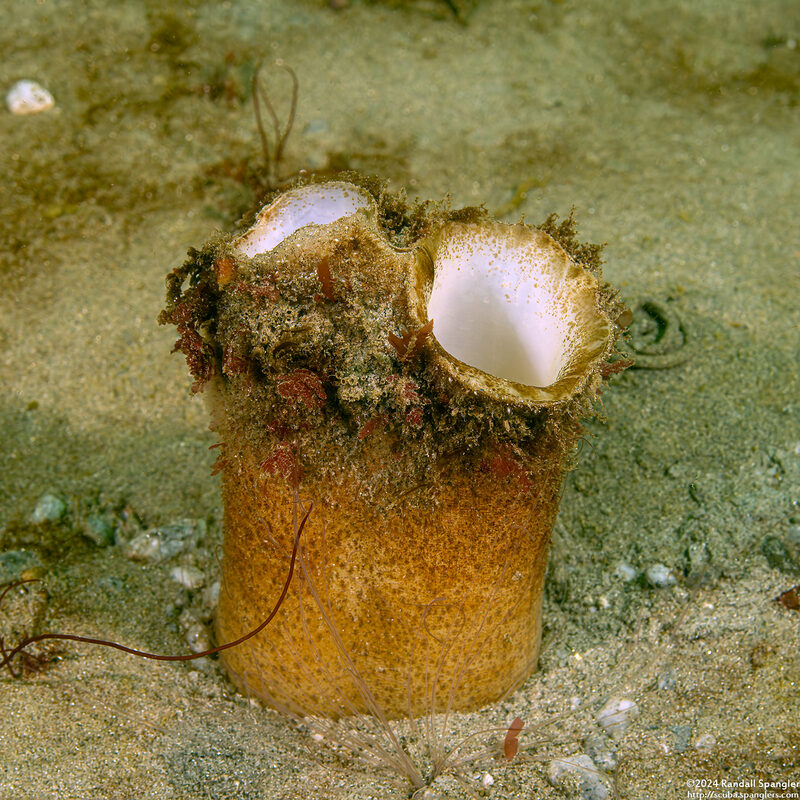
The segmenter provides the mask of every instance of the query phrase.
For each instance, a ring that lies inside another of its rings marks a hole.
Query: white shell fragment
[[[53,95],[37,82],[30,80],[21,80],[12,86],[6,96],[6,105],[11,113],[17,115],[29,115],[39,113],[50,109],[56,104]]]
[[[201,588],[205,582],[205,577],[203,573],[195,567],[189,566],[179,566],[172,569],[170,573],[170,577],[179,584],[190,590],[195,590]]]
[[[622,579],[624,582],[628,583],[636,579],[639,574],[638,570],[632,565],[626,562],[619,562],[617,565],[614,573],[615,577]]]
[[[716,743],[716,739],[712,733],[703,733],[694,740],[693,745],[696,750],[707,752],[713,750]]]
[[[655,588],[667,588],[676,584],[676,578],[666,565],[658,563],[649,567],[646,572],[646,577],[651,586]]]
[[[367,192],[352,184],[334,181],[328,183],[307,185],[285,192],[269,205],[260,211],[254,225],[236,243],[236,249],[240,253],[250,257],[270,251],[298,230],[309,225],[326,225],[360,211],[371,212],[375,207],[375,202]]]
[[[638,707],[635,701],[625,698],[614,697],[610,699],[597,714],[597,722],[603,729],[615,739],[619,739],[629,727],[632,722],[638,715]]]

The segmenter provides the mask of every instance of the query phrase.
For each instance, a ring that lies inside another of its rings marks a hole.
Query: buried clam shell
[[[297,575],[278,614],[265,631],[222,657],[234,682],[293,715],[418,714],[433,710],[474,708],[501,697],[525,679],[536,663],[541,632],[541,598],[548,546],[566,465],[601,380],[599,366],[613,351],[617,305],[594,272],[575,262],[551,236],[528,226],[495,223],[476,210],[452,214],[425,211],[341,182],[294,188],[260,213],[257,224],[240,238],[212,241],[170,278],[169,306],[162,319],[179,325],[180,344],[198,381],[205,384],[213,428],[220,435],[225,537],[217,629],[220,641],[232,641],[262,622],[283,585],[300,519],[306,518],[298,554]],[[391,244],[409,230],[427,231],[424,240],[402,251]]]

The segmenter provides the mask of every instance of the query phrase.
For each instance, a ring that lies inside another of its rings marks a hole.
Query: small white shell
[[[625,732],[638,715],[638,706],[635,701],[626,698],[612,697],[597,714],[597,722],[603,729],[615,739],[619,739]]]
[[[186,588],[192,590],[200,589],[205,583],[205,575],[198,569],[191,566],[177,566],[170,573],[170,578]]]
[[[712,733],[704,733],[696,738],[693,743],[694,748],[700,751],[712,751],[716,743],[716,739]]]
[[[11,113],[17,115],[29,115],[38,113],[51,109],[56,103],[51,93],[37,82],[30,80],[20,80],[8,92],[6,96],[6,104]]]

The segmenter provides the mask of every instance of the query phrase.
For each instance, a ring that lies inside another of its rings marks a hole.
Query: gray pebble
[[[162,541],[156,528],[140,533],[124,546],[124,555],[131,560],[153,563],[161,561],[164,557],[162,550]]]
[[[592,760],[588,755],[581,754],[554,760],[549,763],[547,773],[548,781],[555,787],[574,797],[578,797],[582,800],[607,800],[609,792],[601,774]]]
[[[183,519],[157,528],[164,542],[165,558],[171,557],[179,552],[195,548],[200,540],[205,538],[207,531],[207,525],[204,519]]]
[[[672,732],[674,737],[674,751],[680,754],[685,753],[688,748],[691,737],[692,729],[690,725],[677,725],[672,728]]]
[[[677,684],[677,680],[675,670],[669,666],[657,677],[657,688],[661,691],[670,691],[674,690]]]
[[[88,539],[100,547],[106,547],[112,545],[115,539],[114,530],[110,522],[101,515],[94,514],[87,517],[82,527],[82,534]]]
[[[52,522],[57,522],[65,515],[67,508],[66,503],[60,498],[53,494],[48,493],[41,496],[38,500],[31,515],[31,522],[35,523],[39,523],[47,521]]]
[[[124,546],[124,554],[131,560],[155,563],[171,558],[178,554],[195,548],[200,540],[205,537],[207,529],[205,520],[195,520],[185,519],[174,523],[147,530],[137,535]]]
[[[646,571],[646,578],[649,584],[655,588],[666,588],[676,585],[676,578],[666,565],[658,563],[650,566]]]

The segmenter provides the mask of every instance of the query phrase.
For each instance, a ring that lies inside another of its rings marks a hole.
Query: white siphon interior
[[[434,262],[434,278],[427,314],[433,321],[433,334],[443,348],[457,359],[501,379],[536,387],[547,387],[555,382],[575,351],[580,339],[578,285],[566,281],[567,256],[555,246],[541,247],[541,232],[528,238],[513,233],[510,225],[455,225],[442,235]]]
[[[271,204],[260,211],[255,224],[235,244],[237,252],[250,257],[270,251],[295,232],[308,225],[325,225],[362,210],[374,209],[374,201],[368,193],[354,185],[342,182],[330,182],[322,184],[310,185],[290,190],[281,195]]]

